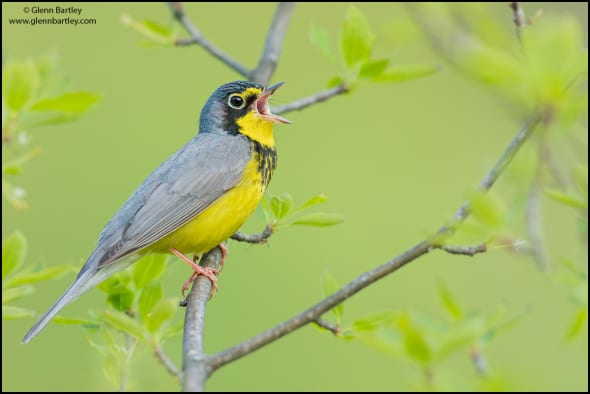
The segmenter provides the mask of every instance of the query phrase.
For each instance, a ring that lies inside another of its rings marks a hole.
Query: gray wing
[[[154,171],[129,198],[104,228],[101,233],[97,247],[89,261],[94,261],[99,268],[145,247],[168,235],[189,221],[209,206],[228,190],[234,187],[240,179],[244,169],[250,158],[250,145],[245,137],[205,133],[201,133],[174,154]]]

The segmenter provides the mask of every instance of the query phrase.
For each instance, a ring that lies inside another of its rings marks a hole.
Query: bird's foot
[[[200,265],[196,265],[197,269],[193,268],[195,271],[189,278],[187,281],[185,281],[182,287],[182,294],[183,298],[186,298],[186,292],[192,283],[196,280],[199,275],[202,275],[206,277],[210,280],[212,284],[209,296],[209,300],[217,290],[217,276],[219,273],[219,271],[215,269],[201,267]]]
[[[228,254],[228,250],[227,246],[225,242],[223,242],[219,244],[219,247],[221,252],[220,267],[220,272],[223,268],[225,263],[225,260]]]
[[[190,276],[188,280],[184,282],[182,289],[183,298],[186,298],[185,294],[188,289],[192,283],[196,280],[199,275],[202,275],[206,277],[210,280],[212,285],[210,290],[209,299],[210,299],[217,289],[217,276],[220,272],[218,270],[211,268],[203,267],[195,263],[199,256],[194,256],[194,261],[189,258],[175,248],[170,248],[170,251],[179,258],[186,263],[193,269],[194,273]]]

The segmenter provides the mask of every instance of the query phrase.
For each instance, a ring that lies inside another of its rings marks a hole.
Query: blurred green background
[[[207,353],[222,350],[302,311],[321,298],[320,277],[327,270],[342,284],[409,248],[448,219],[501,154],[523,121],[477,83],[464,79],[449,67],[432,76],[398,84],[362,84],[355,92],[286,116],[295,124],[275,127],[280,162],[269,189],[273,193],[290,192],[299,203],[320,192],[331,197],[324,209],[345,215],[344,224],[324,229],[292,227],[272,237],[268,246],[254,246],[229,242],[230,255],[219,281],[220,291],[209,304],[205,340]],[[70,26],[17,26],[8,24],[8,18],[26,16],[22,9],[35,3],[2,3],[3,57],[34,57],[55,49],[60,54],[62,71],[77,89],[99,92],[104,97],[97,107],[77,122],[30,132],[34,144],[43,147],[43,154],[29,163],[17,182],[27,190],[30,209],[18,212],[2,201],[2,237],[19,228],[30,240],[29,262],[42,261],[49,265],[81,261],[91,252],[100,229],[148,173],[195,134],[199,111],[214,88],[239,77],[197,47],[147,48],[137,44],[142,38],[119,22],[123,13],[168,24],[172,20],[164,4],[78,3],[83,17],[96,18],[96,25]],[[344,304],[344,324],[367,313],[382,310],[415,310],[444,317],[437,293],[437,280],[443,279],[464,308],[490,311],[503,302],[512,316],[531,309],[515,328],[500,335],[485,354],[492,370],[510,389],[538,391],[588,390],[587,332],[570,343],[563,339],[576,308],[568,299],[568,288],[551,275],[539,272],[532,260],[501,249],[472,258],[434,252],[365,290]],[[281,340],[216,372],[207,385],[208,390],[282,391],[287,390],[380,391],[417,389],[421,379],[419,369],[356,342],[346,343],[308,326]],[[2,389],[8,391],[91,391],[112,389],[103,376],[101,358],[88,345],[82,328],[52,324],[35,341],[25,347],[18,342],[34,320],[2,321]],[[307,39],[310,23],[337,35],[347,4],[298,4],[289,27],[278,69],[272,81],[288,82],[273,99],[276,106],[316,92],[336,73],[333,67]],[[187,13],[207,38],[249,67],[257,63],[275,8],[274,4],[186,4]],[[358,4],[379,36],[375,51],[398,63],[443,64],[417,30],[403,4]],[[574,221],[567,208],[548,201],[544,218],[550,257],[556,263],[564,251],[579,250]],[[178,386],[143,348],[131,366],[130,390],[175,390]],[[466,391],[478,385],[468,353],[456,355],[436,372],[440,387]],[[25,300],[26,306],[43,312],[63,291],[73,277],[38,285],[36,295]],[[95,289],[64,310],[67,316],[87,316],[87,309],[104,307],[103,294]],[[587,43],[587,4],[542,4],[545,14],[575,14],[581,21]],[[167,294],[176,294],[189,272],[185,266],[173,260],[164,276]],[[180,366],[181,342],[179,338],[166,342],[167,353]],[[265,220],[259,210],[243,228],[251,233],[262,229]],[[508,4],[489,5],[513,29]],[[540,5],[525,5],[532,14]]]

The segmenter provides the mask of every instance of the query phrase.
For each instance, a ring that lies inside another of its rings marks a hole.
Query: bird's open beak
[[[268,102],[269,99],[276,90],[286,82],[280,82],[266,88],[263,92],[258,98],[255,103],[255,107],[259,115],[264,118],[270,121],[274,122],[278,122],[288,124],[292,123],[292,122],[284,118],[277,115],[271,113],[270,108]]]

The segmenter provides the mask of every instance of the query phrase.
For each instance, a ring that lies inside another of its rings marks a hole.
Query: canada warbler
[[[27,343],[40,332],[63,307],[111,275],[127,267],[149,252],[173,253],[192,266],[195,272],[185,284],[183,291],[200,274],[209,278],[216,285],[216,271],[203,268],[193,262],[186,254],[197,256],[223,243],[243,224],[257,206],[271,178],[277,160],[273,131],[273,123],[290,123],[285,119],[271,113],[268,105],[269,97],[284,83],[278,83],[266,88],[253,82],[237,81],[220,86],[210,97],[201,112],[198,134],[148,176],[106,225],[100,234],[97,246],[85,263],[74,282],[26,334],[21,343]]]

